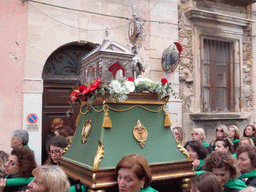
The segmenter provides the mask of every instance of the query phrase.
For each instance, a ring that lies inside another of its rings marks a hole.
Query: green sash
[[[88,191],[88,187],[84,185],[81,185],[82,192],[87,192]],[[69,192],[76,192],[76,190],[75,186],[71,186],[69,189]]]
[[[210,145],[204,141],[202,142],[204,143],[202,143],[204,147],[209,147]]]
[[[159,192],[151,187],[148,187],[145,189],[143,189],[139,192]]]
[[[24,145],[24,147],[28,148],[30,151],[34,152],[28,145]]]
[[[202,170],[200,171],[196,171],[196,174],[199,175],[206,172],[204,171],[206,170]]]
[[[196,170],[197,171],[199,171],[202,167],[205,161],[203,159],[199,159],[200,163]]]
[[[240,139],[236,139],[232,141],[233,144],[240,141],[238,140]]]
[[[224,186],[229,188],[236,189],[243,189],[247,187],[245,183],[242,181],[238,179],[232,179],[228,181]]]
[[[150,187],[145,188],[147,189],[143,189],[139,192],[158,192],[158,191]],[[88,187],[84,185],[82,185],[81,188],[82,188],[82,192],[87,192],[88,191]],[[76,192],[76,190],[75,186],[71,186],[73,187],[70,187],[69,192]]]
[[[17,186],[22,185],[26,186],[27,185],[34,179],[34,177],[24,178],[19,177],[15,178],[7,178],[10,176],[8,175],[5,177],[7,180],[6,186]]]
[[[247,173],[245,173],[239,176],[240,179],[245,178],[256,177],[256,168],[254,171]]]

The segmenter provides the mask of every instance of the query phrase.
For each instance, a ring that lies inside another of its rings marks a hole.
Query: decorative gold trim
[[[136,105],[134,104],[147,105],[165,105],[168,101],[170,96],[168,95],[163,98],[159,100],[158,95],[159,94],[153,93],[131,93],[127,95],[128,97],[129,98],[122,102],[118,101],[112,102],[114,101],[110,99],[110,95],[108,94],[103,95],[105,96],[100,95],[100,94],[96,96],[96,98],[93,102],[93,106],[98,105],[102,105],[105,100],[105,103],[103,104],[129,104]],[[82,102],[81,107],[86,105],[86,102]],[[88,106],[88,102],[87,100],[87,104]]]
[[[85,123],[82,130],[81,137],[82,135],[81,141],[84,145],[85,144],[87,140],[88,135],[89,136],[92,126],[92,120],[90,119],[86,119]]]
[[[81,113],[79,113],[79,115],[77,117],[75,126],[78,127],[78,123],[79,123],[81,117]]]
[[[72,142],[72,141],[71,139],[68,145],[68,146],[65,147],[62,152],[62,155],[66,153],[65,152],[69,149]]]
[[[111,188],[117,185],[115,170],[114,168],[102,168],[95,170],[89,166],[85,166],[75,161],[69,159],[69,158],[64,157],[59,161],[60,165],[69,177],[80,180],[82,184],[88,186],[92,190],[104,190],[108,188]],[[173,182],[180,186],[182,185],[182,180],[186,178],[191,178],[197,174],[193,171],[193,166],[191,161],[184,160],[182,161],[163,163],[154,164],[150,165],[151,170],[152,174],[152,184],[162,186],[168,183]],[[164,184],[163,181],[167,181]],[[183,181],[187,183],[186,180]]]
[[[182,152],[186,155],[188,160],[190,160],[190,157],[188,151],[181,145],[179,141],[177,141],[178,145],[177,146],[180,150]]]
[[[134,126],[133,130],[133,134],[134,138],[138,141],[141,147],[144,148],[145,144],[146,139],[147,141],[148,133],[145,127],[141,124],[140,120],[138,120],[136,125]]]
[[[93,169],[94,168],[95,169],[99,169],[99,164],[101,161],[101,160],[104,156],[102,155],[106,152],[102,149],[104,148],[104,144],[103,146],[100,140],[99,142],[98,149],[95,156],[94,161]]]

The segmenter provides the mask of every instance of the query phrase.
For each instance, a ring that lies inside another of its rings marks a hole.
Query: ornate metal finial
[[[142,25],[140,19],[136,14],[135,10],[135,6],[132,6],[133,19],[131,21],[129,25],[128,35],[130,40],[131,40],[132,46],[133,44],[132,48],[132,52],[135,54],[137,54],[138,53],[136,43],[139,37],[142,32]]]
[[[132,7],[133,18],[134,17],[135,18],[136,17],[136,13],[135,8],[136,8],[134,4]]]
[[[105,32],[105,36],[104,40],[110,40],[108,39],[109,31],[108,33],[108,28],[106,28]]]

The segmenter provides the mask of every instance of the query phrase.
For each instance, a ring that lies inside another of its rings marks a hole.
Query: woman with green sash
[[[15,147],[11,152],[11,154],[8,159],[8,161],[5,165],[5,172],[7,175],[5,179],[1,179],[0,182],[0,192],[17,192],[25,190],[27,188],[27,184],[31,181],[32,171],[36,166],[36,163],[34,157],[34,153],[30,150],[27,148],[23,146],[18,146],[20,147]]]
[[[152,177],[150,167],[146,160],[144,156],[137,154],[132,154],[134,155],[130,155],[126,156],[120,160],[115,169],[115,170],[117,177],[119,192],[159,192],[149,186],[152,180]]]
[[[224,192],[237,192],[241,190],[242,189],[248,187],[242,181],[237,178],[239,173],[238,169],[236,166],[236,162],[235,158],[233,158],[231,154],[227,152],[217,151],[215,151],[208,155],[205,161],[205,163],[203,167],[206,171],[210,171],[216,175],[218,180],[222,186],[224,190]]]
[[[256,127],[253,125],[247,125],[244,130],[243,133],[243,137],[247,137],[251,138],[254,142],[255,145],[255,141]]]
[[[209,172],[206,172],[202,173],[193,177],[191,183],[191,187],[190,192],[223,192],[222,186],[220,184],[217,178],[214,173]]]
[[[229,127],[228,125],[229,134],[229,138],[231,141],[233,145],[234,151],[235,152],[239,145],[239,141],[240,135],[238,127],[235,125],[230,125]]]
[[[32,173],[35,179],[28,184],[29,189],[25,191],[28,192],[68,192],[70,186],[67,175],[65,173],[60,166],[54,165],[43,165],[45,166],[36,167],[38,168],[34,169]]]
[[[249,145],[242,145],[237,148],[238,165],[240,170],[242,174],[238,177],[248,186],[251,186],[256,187],[256,147]]]
[[[191,161],[193,161],[193,164],[196,171],[200,171],[201,170],[204,163],[204,159],[206,158],[207,154],[208,153],[206,149],[202,144],[201,142],[197,141],[189,141],[185,144],[184,148],[188,151],[190,158]]]
[[[193,128],[191,135],[192,136],[192,140],[201,142],[206,149],[207,149],[208,153],[210,153],[214,150],[213,149],[206,141],[205,142],[206,138],[205,132],[203,128]]]

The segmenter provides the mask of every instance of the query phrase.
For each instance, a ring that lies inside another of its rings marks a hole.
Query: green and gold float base
[[[61,162],[61,166],[69,176],[76,179],[80,179],[81,183],[86,185],[91,189],[88,191],[115,191],[117,184],[114,169],[118,162],[125,156],[129,154],[141,154],[146,158],[151,167],[152,171],[153,181],[151,186],[161,191],[168,191],[170,186],[173,191],[182,191],[190,188],[190,178],[195,175],[193,168],[192,162],[188,160],[188,155],[186,150],[176,142],[170,128],[170,121],[165,109],[165,105],[168,98],[158,100],[157,94],[141,93],[134,93],[129,95],[129,98],[123,102],[112,102],[107,96],[99,97],[94,101],[93,106],[84,105],[81,108],[80,114],[78,118],[76,131],[71,144],[66,150]]]

